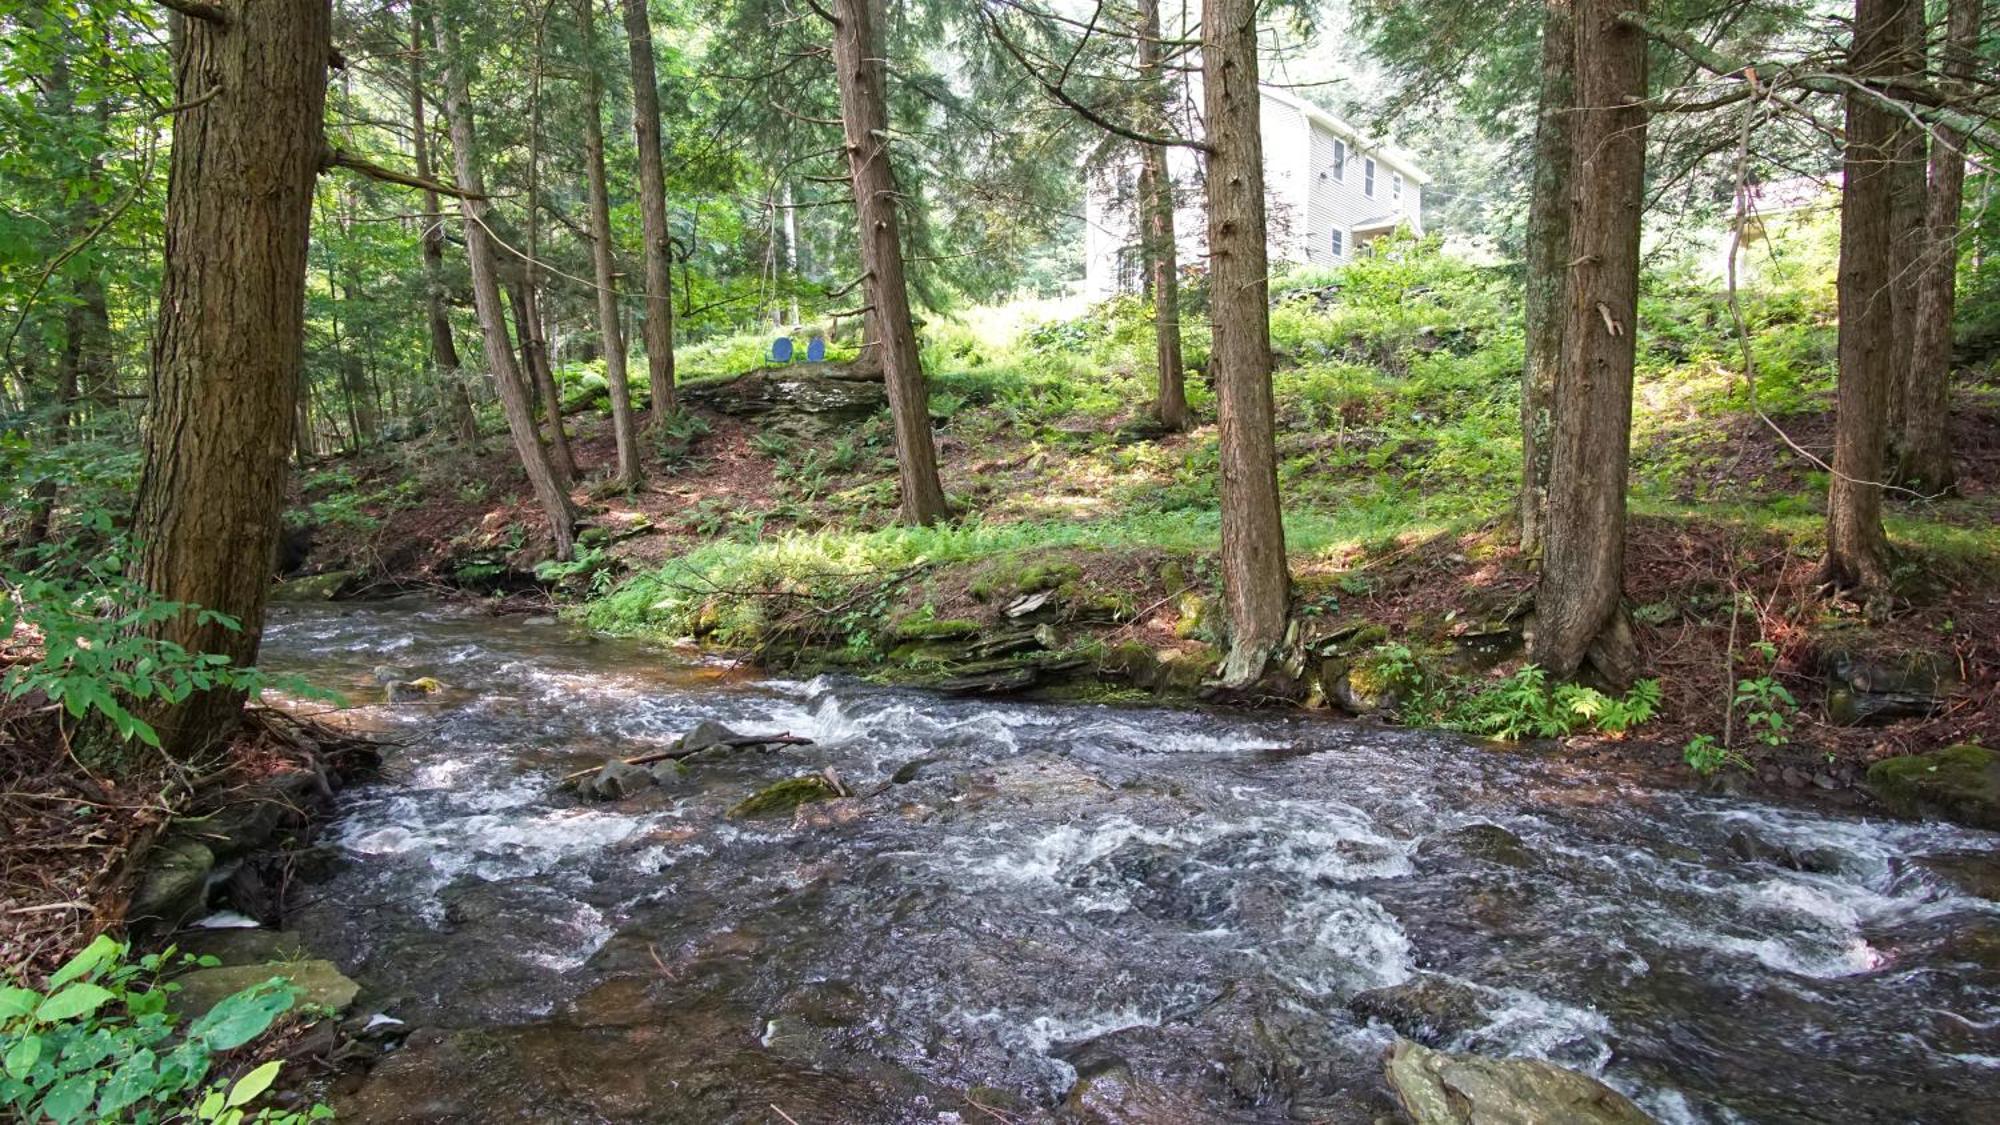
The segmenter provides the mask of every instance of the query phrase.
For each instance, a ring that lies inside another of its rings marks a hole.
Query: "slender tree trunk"
[[[1186,430],[1191,422],[1185,393],[1179,308],[1177,242],[1175,227],[1175,194],[1165,147],[1142,144],[1139,188],[1144,216],[1144,248],[1150,274],[1155,316],[1157,391],[1153,414],[1169,431]],[[1138,73],[1148,98],[1152,131],[1163,134],[1169,130],[1170,95],[1162,76],[1159,0],[1139,0]]]
[[[1846,138],[1837,301],[1839,314],[1835,449],[1827,522],[1828,552],[1822,568],[1823,579],[1839,588],[1874,588],[1888,581],[1888,545],[1881,518],[1886,410],[1890,388],[1907,353],[1897,352],[1892,291],[1895,256],[1890,243],[1895,178],[1891,163],[1898,143],[1897,113],[1858,93],[1846,98]],[[1858,0],[1849,72],[1860,79],[1892,73],[1903,52],[1906,7],[1917,0]]]
[[[1522,462],[1518,512],[1522,553],[1532,557],[1541,551],[1546,509],[1553,394],[1562,357],[1569,256],[1571,205],[1568,195],[1573,162],[1571,135],[1575,105],[1575,45],[1572,0],[1544,0],[1539,103],[1533,146],[1533,182],[1525,244],[1524,363],[1521,396]]]
[[[222,654],[241,667],[256,662],[279,531],[301,368],[308,236],[315,181],[325,149],[323,117],[331,43],[331,11],[327,0],[268,0],[231,6],[227,24],[185,17],[175,58],[174,121],[161,298],[151,361],[151,409],[133,518],[134,579],[157,598],[232,617],[240,629],[190,609],[148,627],[148,635],[194,652]],[[216,688],[177,701],[134,701],[170,756],[185,761],[229,735],[241,713],[241,694]]]
[[[1929,192],[1919,279],[1913,352],[1905,384],[1905,407],[1898,476],[1928,494],[1952,491],[1957,479],[1947,436],[1959,229],[1965,173],[1964,134],[1940,125],[1933,138],[1929,164]],[[1977,73],[1982,0],[1950,0],[1947,35],[1942,55],[1943,91],[1949,97],[1962,96]]]
[[[622,0],[624,24],[628,41],[634,101],[634,125],[639,157],[639,185],[643,229],[646,299],[643,332],[648,363],[650,402],[647,426],[658,427],[676,410],[672,293],[672,250],[668,225],[657,76],[647,0]]]
[[[549,521],[557,557],[568,560],[574,549],[574,513],[568,498],[538,439],[526,387],[509,342],[493,247],[484,220],[490,205],[485,201],[483,179],[479,166],[469,88],[456,30],[449,16],[438,19],[437,48],[442,61],[446,100],[444,109],[451,137],[457,187],[471,195],[460,200],[473,294],[488,363],[492,370],[510,433],[532,488]]]
[[[1887,435],[1890,468],[1901,462],[1901,443],[1907,416],[1907,381],[1917,342],[1919,298],[1926,246],[1928,133],[1905,113],[1895,112],[1891,168],[1890,252],[1892,256],[1890,293],[1896,368],[1888,386]],[[1926,48],[1925,3],[1914,0],[1899,11],[1898,46],[1891,71],[1897,82],[1925,85]]]
[[[1220,449],[1221,557],[1231,647],[1220,674],[1224,687],[1245,688],[1261,678],[1287,627],[1289,584],[1277,480],[1269,336],[1267,243],[1255,0],[1204,0],[1202,7],[1202,64],[1209,152],[1206,184],[1211,273],[1212,373],[1217,395]]]
[[[872,0],[834,0],[834,52],[846,145],[860,233],[861,256],[874,325],[881,334],[879,348],[894,425],[903,521],[914,526],[936,523],[949,514],[938,470],[928,411],[927,392],[908,297],[897,210],[897,193],[888,148],[888,120],[880,42],[873,29]]]
[[[627,373],[627,357],[620,317],[602,129],[602,81],[597,69],[594,10],[597,0],[576,0],[585,57],[582,77],[584,94],[584,158],[589,195],[589,213],[597,303],[616,448],[615,483],[623,490],[635,489],[641,480],[636,422],[632,408]]]
[[[442,389],[457,440],[476,449],[478,442],[476,417],[454,338],[445,294],[443,270],[445,240],[441,202],[436,191],[424,190],[421,247],[424,270],[427,315],[433,363],[443,383]],[[415,174],[428,181],[433,175],[427,124],[423,56],[429,37],[423,7],[411,6],[412,31],[409,76]]]
[[[59,450],[70,442],[73,413],[79,396],[80,375],[88,348],[88,311],[84,302],[80,300],[66,308],[64,315],[64,346],[57,363],[57,376],[45,430],[47,449]],[[40,547],[49,539],[55,510],[59,499],[59,488],[54,477],[36,482],[28,498],[28,519],[17,542],[18,548],[24,552]]]
[[[1644,198],[1647,70],[1644,33],[1618,19],[1621,12],[1638,8],[1629,0],[1578,0],[1574,9],[1574,56],[1576,67],[1573,203],[1562,361],[1556,384],[1542,570],[1532,656],[1553,678],[1570,679],[1587,661],[1604,681],[1621,686],[1634,678],[1637,660],[1622,598],[1641,219]]]
[[[514,317],[515,331],[533,402],[541,410],[548,431],[547,446],[552,466],[565,486],[578,478],[578,470],[566,432],[560,394],[555,383],[545,329],[539,309],[539,297],[530,275],[508,286],[506,290]]]

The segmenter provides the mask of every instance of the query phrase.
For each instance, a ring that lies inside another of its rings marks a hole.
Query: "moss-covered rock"
[[[1886,804],[1904,814],[1939,816],[1981,828],[2000,829],[2000,753],[1969,743],[1925,754],[1888,758],[1872,764],[1867,775],[1867,789]]]
[[[775,816],[791,813],[803,804],[833,799],[842,795],[838,788],[825,777],[818,775],[806,775],[777,782],[759,791],[729,809],[727,815],[734,819],[751,819]]]
[[[350,570],[336,570],[319,574],[292,578],[280,583],[273,592],[273,600],[293,602],[333,600],[345,591],[356,578],[355,572]]]
[[[935,619],[913,615],[898,622],[891,628],[891,635],[896,641],[909,642],[954,640],[974,637],[981,631],[980,622],[968,619]]]

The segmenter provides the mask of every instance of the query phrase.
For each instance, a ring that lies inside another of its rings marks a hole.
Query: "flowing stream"
[[[1370,1122],[1395,1111],[1379,1072],[1396,1024],[1452,1049],[1547,1058],[1602,1078],[1664,1121],[2000,1121],[2000,835],[1653,790],[1578,772],[1545,755],[1309,717],[953,700],[839,679],[764,680],[558,626],[420,604],[285,608],[268,629],[264,664],[370,700],[382,664],[448,685],[428,702],[370,708],[368,720],[402,739],[381,780],[343,793],[333,871],[305,888],[293,926],[364,985],[364,1001],[416,1029],[340,1104],[344,1120],[773,1122],[1290,1121]],[[663,746],[702,719],[813,738],[814,746],[740,753],[618,803],[591,804],[556,788],[564,772]],[[767,783],[829,766],[863,795],[771,820],[729,820],[724,810]]]

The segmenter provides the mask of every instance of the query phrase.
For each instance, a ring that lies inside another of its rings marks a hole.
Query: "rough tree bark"
[[[833,0],[834,51],[845,140],[860,233],[861,256],[873,325],[879,332],[880,356],[894,425],[903,521],[916,526],[938,522],[949,514],[938,471],[928,411],[927,392],[909,302],[897,210],[898,195],[889,154],[884,69],[869,0]]]
[[[577,0],[576,6],[585,56],[582,77],[584,97],[584,158],[589,197],[589,214],[598,316],[605,357],[605,373],[612,414],[616,454],[615,484],[623,490],[636,488],[641,478],[636,422],[631,405],[626,349],[620,320],[602,126],[602,79],[598,72],[594,14],[597,0]]]
[[[424,189],[421,246],[425,282],[427,319],[431,340],[433,364],[443,384],[441,388],[457,439],[468,446],[478,446],[477,422],[453,334],[445,295],[443,269],[445,239],[442,209],[437,191]],[[426,112],[423,57],[429,37],[423,7],[413,4],[409,74],[414,163],[417,177],[429,181],[433,176]]]
[[[488,364],[491,368],[513,442],[534,492],[549,521],[557,557],[568,560],[574,548],[574,510],[537,436],[526,386],[509,342],[493,244],[483,221],[488,210],[479,163],[469,89],[455,28],[447,15],[437,19],[437,48],[441,58],[446,98],[444,109],[451,137],[457,188],[468,193],[459,200],[475,305]]]
[[[1142,144],[1139,187],[1144,228],[1142,243],[1147,260],[1155,313],[1157,396],[1152,408],[1156,418],[1170,431],[1183,431],[1191,424],[1185,390],[1178,294],[1178,270],[1174,190],[1165,147]],[[1162,71],[1159,0],[1139,0],[1137,67],[1149,110],[1148,131],[1161,135],[1169,133],[1170,95]]]
[[[1202,7],[1202,66],[1209,151],[1206,184],[1211,269],[1212,373],[1217,395],[1220,446],[1222,571],[1231,643],[1219,676],[1225,687],[1244,688],[1259,680],[1286,630],[1289,586],[1277,481],[1269,332],[1267,243],[1255,0],[1204,0]]]
[[[1947,437],[1959,227],[1965,174],[1964,134],[1947,126],[1935,127],[1929,164],[1929,189],[1912,353],[1905,380],[1905,408],[1897,476],[1926,493],[1945,493],[1956,487],[1955,467]],[[1950,0],[1947,33],[1941,56],[1943,93],[1948,97],[1962,96],[1977,76],[1977,50],[1983,6],[1981,0]]]
[[[1631,0],[1579,0],[1574,6],[1574,55],[1576,74],[1568,279],[1561,365],[1557,373],[1544,533],[1544,558],[1537,598],[1532,656],[1554,679],[1572,678],[1587,662],[1604,681],[1621,687],[1636,675],[1636,655],[1622,599],[1641,220],[1644,193],[1647,71],[1645,35],[1619,18]]]
[[[1851,92],[1846,99],[1846,128],[1837,299],[1839,321],[1835,451],[1828,503],[1827,553],[1821,577],[1835,588],[1874,588],[1888,582],[1888,547],[1881,516],[1886,406],[1898,363],[1892,295],[1891,211],[1895,180],[1891,162],[1898,138],[1898,114],[1869,97]],[[1857,0],[1849,72],[1863,78],[1891,73],[1902,53],[1907,6],[1917,0]]]
[[[1525,246],[1524,355],[1521,400],[1522,466],[1517,510],[1522,553],[1532,557],[1541,551],[1545,513],[1553,396],[1562,354],[1568,273],[1571,208],[1567,195],[1573,163],[1571,136],[1575,104],[1575,48],[1572,0],[1545,0],[1542,23],[1541,66],[1537,121],[1533,142],[1533,179]]]
[[[639,185],[644,243],[645,287],[645,314],[643,330],[648,366],[650,402],[647,426],[659,427],[676,410],[672,296],[672,249],[668,225],[657,76],[647,0],[622,0],[633,88],[634,123],[639,159]]]
[[[1888,386],[1887,437],[1891,468],[1901,460],[1901,442],[1907,416],[1906,384],[1909,360],[1914,354],[1918,329],[1918,304],[1926,243],[1928,134],[1925,128],[1905,114],[1895,112],[1890,175],[1890,298],[1897,369]],[[1925,4],[1919,0],[1902,6],[1898,18],[1897,48],[1889,70],[1898,83],[1924,85],[1926,60]]]
[[[156,596],[235,618],[238,629],[189,610],[150,627],[148,635],[198,653],[225,654],[237,666],[255,663],[277,544],[301,372],[307,246],[315,181],[325,149],[323,116],[331,42],[331,6],[324,0],[268,0],[233,6],[226,22],[185,17],[174,62],[175,102],[185,106],[174,115],[161,298],[151,357],[151,404],[132,526],[137,552],[132,567],[135,582]],[[183,761],[207,750],[231,731],[242,709],[240,693],[212,689],[178,701],[138,700],[137,711],[158,732],[164,752]]]
[[[532,269],[528,269],[504,287],[513,318],[515,336],[531,399],[531,411],[539,405],[547,431],[546,446],[551,466],[566,488],[578,478],[578,470],[566,431],[560,395],[554,380],[545,327],[539,308],[539,296]]]

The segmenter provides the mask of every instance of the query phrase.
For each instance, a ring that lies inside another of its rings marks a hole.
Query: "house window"
[[[1145,262],[1142,247],[1135,244],[1122,247],[1116,254],[1116,292],[1123,294],[1139,294],[1144,290],[1146,282]]]
[[[1338,181],[1344,181],[1347,155],[1347,147],[1344,140],[1335,139],[1333,143],[1333,151],[1332,174],[1334,179]]]
[[[1364,195],[1372,199],[1375,194],[1376,162],[1373,158],[1369,158],[1364,161]]]
[[[1344,231],[1335,228],[1330,234],[1330,247],[1332,255],[1336,258],[1344,257]]]
[[[1392,188],[1392,200],[1400,204],[1402,198],[1404,178],[1400,171],[1392,174],[1391,184]]]

